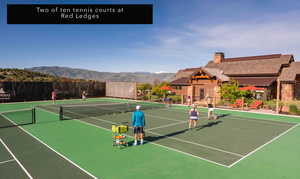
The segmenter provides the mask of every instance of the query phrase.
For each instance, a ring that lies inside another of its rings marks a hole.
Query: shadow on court
[[[148,142],[152,142],[163,139],[168,137],[172,137],[186,132],[187,131],[189,130],[187,129],[183,129],[185,130],[182,130],[174,132],[164,135],[147,136],[146,135],[144,139]],[[150,132],[149,132],[147,133],[152,133]]]
[[[231,115],[229,114],[223,114],[221,115],[217,115],[217,119],[220,119]]]
[[[220,120],[216,121],[208,122],[207,124],[203,125],[201,125],[197,127],[196,128],[197,131],[208,127],[211,127],[223,122],[224,121],[218,121]]]

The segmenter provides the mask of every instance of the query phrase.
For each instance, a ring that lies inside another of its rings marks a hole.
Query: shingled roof
[[[297,75],[300,75],[300,62],[292,62],[289,67],[283,68],[280,77],[279,75],[279,80],[284,81],[294,81]]]
[[[187,77],[182,77],[184,78],[175,79],[175,80],[169,83],[172,85],[190,85],[189,80],[191,79]]]
[[[219,69],[215,68],[208,68],[202,67],[204,68],[200,68],[211,76],[213,76],[222,81],[222,82],[229,81],[230,79],[228,76],[224,75],[223,71]]]
[[[188,78],[195,72],[200,70],[201,68],[199,67],[197,68],[188,68],[181,70],[180,70],[176,73],[175,80],[178,79],[183,78],[187,78],[188,76]]]
[[[204,67],[213,68],[217,68],[223,71],[225,75],[232,76],[249,76],[270,75],[277,75],[280,71],[281,67],[285,65],[288,66],[289,63],[294,60],[292,55],[273,54],[273,55],[254,56],[250,57],[227,58],[226,58],[221,62],[223,63],[215,63],[211,61]]]
[[[239,85],[242,86],[256,86],[267,87],[271,85],[272,83],[276,81],[276,77],[234,77],[233,79],[237,81],[238,81]]]

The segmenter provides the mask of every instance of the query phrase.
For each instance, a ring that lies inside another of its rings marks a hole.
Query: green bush
[[[293,105],[289,105],[289,113],[293,114],[300,115],[300,111],[296,105],[292,104]]]
[[[153,95],[151,96],[151,100],[157,102],[161,102],[161,98],[159,96]]]
[[[268,107],[267,108],[275,111],[276,109],[276,104],[277,100],[275,99],[273,100],[271,100],[263,101],[264,106]],[[279,108],[282,108],[284,104],[282,101],[279,101]]]
[[[169,96],[172,100],[173,103],[181,103],[181,96],[177,95],[173,95],[175,96]]]

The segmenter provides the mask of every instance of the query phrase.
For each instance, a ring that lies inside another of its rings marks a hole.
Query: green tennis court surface
[[[17,110],[19,105],[29,108],[36,105],[36,117],[37,123],[16,127],[8,127],[0,128],[0,137],[3,143],[0,147],[1,158],[0,163],[0,173],[6,171],[6,175],[13,174],[17,178],[29,178],[28,173],[34,178],[94,178],[120,178],[120,173],[122,178],[137,178],[137,176],[145,178],[197,178],[201,177],[218,178],[265,178],[298,178],[297,165],[297,157],[300,146],[295,140],[300,137],[298,123],[300,119],[290,117],[236,112],[232,111],[217,110],[218,120],[212,121],[207,121],[205,109],[201,109],[201,118],[196,129],[188,130],[187,117],[187,109],[183,107],[160,108],[145,109],[146,121],[146,144],[136,147],[130,146],[124,149],[113,148],[110,129],[112,124],[120,124],[124,122],[130,122],[131,112],[117,112],[113,114],[105,113],[93,113],[92,106],[104,104],[112,108],[111,104],[124,102],[123,100],[104,99],[93,99],[87,104],[80,104],[79,100],[67,101],[60,101],[58,106],[46,102],[28,103],[2,104],[4,111]],[[66,115],[76,120],[59,120],[60,105],[75,104],[80,105],[90,105],[90,110],[86,111],[78,109],[66,108]],[[10,123],[23,119],[21,112],[1,113],[1,125],[5,126]],[[46,162],[46,166],[35,164],[48,159],[52,158],[50,162]],[[274,168],[279,167],[286,170],[280,172],[272,168]],[[131,129],[127,136],[133,136]],[[142,106],[149,105],[145,102]],[[15,159],[10,153],[15,154]],[[17,172],[9,172],[13,170]]]

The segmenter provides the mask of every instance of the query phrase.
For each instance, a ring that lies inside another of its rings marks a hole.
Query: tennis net
[[[36,123],[36,119],[35,108],[30,108],[28,109],[23,109],[10,111],[2,112],[0,114],[0,128],[4,128],[18,126],[23,125],[32,124]]]
[[[113,104],[82,104],[66,105],[60,106],[60,120],[78,119],[82,118],[99,116],[113,114],[121,113],[125,113],[135,111],[137,105],[140,105],[142,110],[157,109],[166,107],[165,106],[165,105],[157,103],[158,104],[154,103],[153,104],[149,103],[117,103]]]

